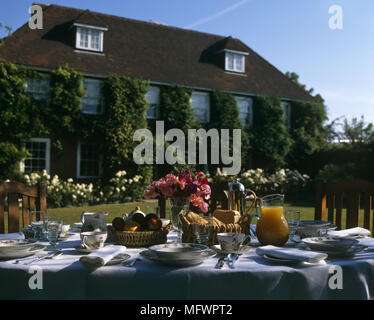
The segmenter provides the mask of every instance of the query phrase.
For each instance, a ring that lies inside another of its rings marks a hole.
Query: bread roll
[[[234,224],[239,222],[241,216],[239,212],[235,210],[226,210],[218,209],[213,212],[213,217],[214,217],[221,221],[222,223],[227,224]]]

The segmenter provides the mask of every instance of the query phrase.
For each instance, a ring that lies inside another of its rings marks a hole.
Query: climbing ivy
[[[27,151],[23,148],[23,142],[30,138],[32,133],[30,129],[32,125],[28,116],[31,103],[31,99],[24,93],[25,85],[28,73],[26,69],[20,68],[13,64],[7,62],[1,59],[0,62],[0,179],[7,178],[13,176],[16,170],[17,164],[20,161],[27,155]]]
[[[286,158],[291,148],[292,140],[288,131],[284,115],[284,111],[281,105],[280,99],[276,97],[254,97],[253,107],[254,115],[253,127],[249,131],[251,138],[251,145],[254,158],[254,166],[272,171],[280,168],[286,164]]]
[[[126,170],[130,176],[138,174],[143,176],[144,185],[149,183],[152,176],[152,167],[149,165],[138,165],[133,162],[133,151],[135,147],[133,139],[134,132],[138,129],[147,128],[146,114],[147,104],[145,97],[149,83],[148,81],[130,78],[116,75],[112,75],[105,80],[104,87],[104,95],[106,99],[105,108],[105,112],[103,118],[104,126],[103,130],[104,138],[103,163],[104,173],[104,180],[112,177],[114,173],[120,170]]]

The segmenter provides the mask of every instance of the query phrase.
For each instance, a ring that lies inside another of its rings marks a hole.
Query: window
[[[45,169],[48,173],[50,169],[50,139],[44,138],[33,138],[25,143],[25,147],[31,155],[26,158],[22,163],[21,161],[20,170],[23,172],[31,172],[42,171]]]
[[[253,106],[253,101],[251,98],[245,97],[235,97],[238,106],[239,112],[239,119],[241,122],[243,126],[252,126],[253,124],[253,109],[252,104]]]
[[[45,75],[41,75],[41,77],[39,78],[31,78],[27,79],[26,84],[25,92],[30,94],[37,100],[43,100],[48,98],[49,86],[49,76]]]
[[[146,118],[149,119],[157,119],[158,115],[159,97],[160,89],[157,87],[149,86],[148,91],[145,96],[147,101],[149,104],[147,111]]]
[[[77,158],[77,178],[95,178],[101,176],[101,157],[97,151],[97,145],[93,144],[78,143]]]
[[[284,112],[284,115],[287,126],[289,129],[291,126],[291,107],[290,103],[286,102],[282,102],[281,104],[283,108]]]
[[[103,84],[101,80],[93,79],[83,79],[83,86],[85,91],[85,95],[82,99],[82,113],[89,114],[99,114],[103,113],[103,108],[102,87]]]
[[[193,92],[192,96],[191,97],[191,103],[194,110],[195,116],[196,121],[200,123],[208,123],[210,119],[210,111],[209,109],[210,105],[209,94],[204,92]]]
[[[229,71],[239,72],[243,73],[245,70],[245,56],[241,54],[238,54],[230,52],[226,52],[226,56],[225,69]]]
[[[76,47],[80,49],[83,49],[97,51],[103,51],[103,31],[101,30],[92,29],[88,28],[77,27],[76,38]]]

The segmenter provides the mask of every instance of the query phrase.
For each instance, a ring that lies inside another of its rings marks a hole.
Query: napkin
[[[255,252],[259,255],[268,255],[276,258],[285,259],[290,259],[294,260],[307,262],[311,263],[315,263],[328,257],[328,255],[323,253],[308,251],[306,251],[294,248],[276,247],[277,246],[268,245],[266,246],[258,247]]]
[[[367,246],[367,250],[372,251],[374,251],[374,238],[359,238],[361,239],[356,239],[358,240],[360,245],[362,245]]]
[[[79,261],[83,263],[84,264],[94,267],[98,267],[103,266],[112,259],[118,255],[125,252],[126,251],[126,247],[121,245],[109,245],[97,250],[96,250],[89,254],[85,256],[82,256]]]
[[[360,227],[354,227],[356,228],[352,228],[338,231],[330,231],[326,234],[331,237],[342,238],[346,238],[360,236],[362,237],[371,236],[371,231]]]
[[[0,241],[3,240],[12,240],[21,239],[25,239],[25,235],[21,232],[17,232],[19,233],[12,233],[4,234],[0,234]]]

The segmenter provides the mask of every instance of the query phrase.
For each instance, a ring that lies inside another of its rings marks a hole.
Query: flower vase
[[[182,228],[182,222],[179,216],[180,213],[187,214],[189,210],[190,202],[186,197],[172,197],[174,198],[169,198],[170,218],[173,228],[177,233],[177,242],[181,242]]]

